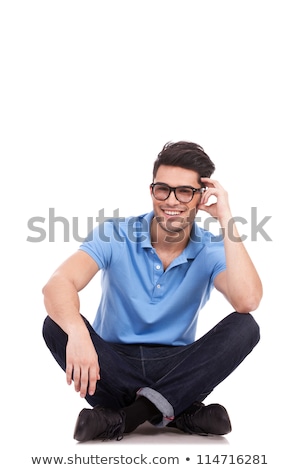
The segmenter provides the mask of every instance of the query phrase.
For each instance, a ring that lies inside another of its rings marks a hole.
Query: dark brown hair
[[[192,170],[197,172],[199,176],[199,183],[201,183],[201,177],[210,177],[215,170],[215,166],[214,164],[201,146],[192,142],[181,141],[177,142],[170,142],[166,143],[154,162],[153,173],[153,181],[156,176],[157,171],[160,165],[176,166]]]

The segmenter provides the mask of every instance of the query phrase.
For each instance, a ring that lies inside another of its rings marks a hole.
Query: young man
[[[172,426],[189,433],[222,435],[231,432],[231,424],[226,409],[218,404],[204,405],[202,400],[242,362],[259,340],[259,327],[250,313],[258,308],[262,295],[261,281],[233,222],[227,194],[219,182],[210,178],[215,166],[200,145],[183,141],[165,145],[155,161],[150,192],[154,211],[138,217],[106,221],[94,230],[76,252],[59,267],[43,289],[48,315],[44,323],[44,338],[55,359],[66,372],[67,384],[74,382],[75,389],[92,407],[81,410],[75,426],[74,438],[79,441],[98,439],[119,439],[147,420],[158,426]],[[213,286],[224,295],[235,310],[200,339],[195,340],[198,311],[206,304]],[[86,286],[100,269],[102,273],[102,296],[93,326],[81,315],[78,292]],[[194,222],[198,210],[203,210],[218,220],[224,233],[221,239],[202,229]],[[216,202],[210,203],[212,195]]]

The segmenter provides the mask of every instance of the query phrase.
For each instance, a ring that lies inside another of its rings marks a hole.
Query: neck
[[[171,253],[180,253],[184,250],[188,243],[190,238],[191,226],[185,228],[177,232],[168,231],[161,228],[161,227],[155,218],[153,218],[151,226],[151,242],[153,247],[157,250],[166,252]]]

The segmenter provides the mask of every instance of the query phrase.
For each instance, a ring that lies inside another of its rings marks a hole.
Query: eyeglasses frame
[[[171,192],[174,192],[175,197],[179,202],[183,202],[184,201],[180,201],[176,195],[176,190],[179,188],[187,188],[192,190],[192,196],[190,200],[185,202],[187,203],[192,201],[194,196],[196,192],[200,192],[200,194],[206,191],[206,187],[196,188],[193,187],[188,185],[184,185],[175,187],[171,187],[165,183],[156,182],[158,183],[151,183],[150,186],[152,189],[152,193],[155,199],[158,200],[163,201],[167,200],[170,196]],[[168,196],[164,199],[157,199],[154,194],[153,188],[157,185],[165,186],[169,191],[169,192]]]

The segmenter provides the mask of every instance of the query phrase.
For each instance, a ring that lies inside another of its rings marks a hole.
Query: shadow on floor
[[[228,445],[229,443],[226,437],[222,436],[209,435],[207,436],[192,435],[184,433],[176,429],[170,428],[156,428],[149,423],[145,423],[129,434],[125,434],[122,440],[118,441],[105,441],[105,444],[124,445],[134,445],[138,444],[161,445],[172,444],[181,445]],[[78,443],[76,444],[82,446],[89,445],[99,445],[102,441],[96,440],[83,443]]]

